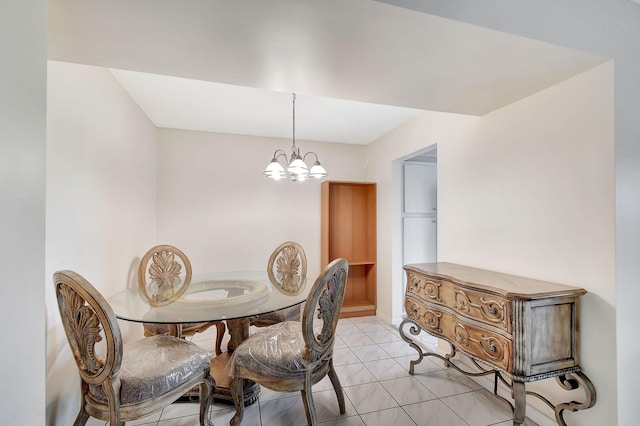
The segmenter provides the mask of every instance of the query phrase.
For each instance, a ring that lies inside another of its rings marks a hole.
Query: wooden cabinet
[[[341,318],[376,315],[376,183],[324,181],[321,188],[321,264],[323,268],[335,258],[346,258],[349,263],[349,274]]]
[[[584,289],[442,262],[406,265],[407,283],[405,302],[407,317],[400,326],[400,336],[419,352],[419,359],[410,363],[410,374],[425,355],[444,359],[445,365],[454,367],[466,374],[475,375],[496,374],[495,382],[505,374],[512,382],[501,380],[511,389],[514,400],[514,425],[523,423],[525,415],[525,383],[553,377],[568,391],[582,385],[586,395],[585,403],[572,402],[553,406],[558,424],[563,424],[562,415],[564,410],[577,410],[591,407],[596,399],[594,386],[579,366],[579,298],[586,293]],[[450,343],[452,351],[446,357],[432,352],[424,352],[403,332],[406,324],[416,325],[409,333],[414,335],[423,330]],[[458,349],[481,364],[475,363],[481,372],[464,371],[450,361]]]

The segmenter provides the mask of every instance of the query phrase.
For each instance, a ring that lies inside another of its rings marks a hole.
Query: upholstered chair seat
[[[159,335],[123,344],[123,357],[120,372],[120,401],[121,405],[136,404],[151,398],[156,394],[164,394],[180,386],[184,383],[192,381],[196,375],[202,375],[202,371],[208,369],[212,354],[205,350],[180,338],[169,336]],[[102,385],[89,385],[89,394],[98,401],[108,403]],[[152,353],[154,358],[149,358]]]
[[[276,324],[266,328],[240,344],[234,353],[238,353],[233,358],[231,369],[237,373],[242,370],[241,376],[248,379],[253,380],[260,377],[267,376],[274,378],[290,378],[294,377],[303,378],[305,371],[313,368],[313,363],[305,359],[306,345],[302,331],[302,324],[296,321],[289,321]]]

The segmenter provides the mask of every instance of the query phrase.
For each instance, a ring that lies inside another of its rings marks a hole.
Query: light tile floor
[[[334,363],[345,394],[346,414],[340,415],[335,394],[327,377],[314,387],[314,400],[320,424],[326,426],[489,426],[511,426],[511,413],[505,404],[472,380],[452,369],[446,369],[436,358],[426,358],[417,366],[413,376],[408,374],[409,361],[417,358],[417,352],[401,339],[397,330],[374,316],[339,320],[336,335]],[[306,426],[305,410],[299,393],[281,393],[262,388],[258,402],[246,408],[242,426]],[[198,403],[176,402],[162,411],[134,422],[128,422],[127,425],[198,426]],[[216,426],[228,425],[235,411],[230,404],[215,402],[209,415]],[[215,327],[204,333],[193,337],[193,341],[209,349],[214,347]],[[105,425],[105,422],[91,418],[87,426]],[[422,338],[424,345],[433,344],[434,339],[424,334]],[[525,425],[536,425],[527,419]]]

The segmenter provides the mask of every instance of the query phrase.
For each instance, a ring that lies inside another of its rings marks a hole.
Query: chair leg
[[[235,426],[239,425],[242,420],[244,413],[244,379],[240,378],[235,378],[230,381],[229,386],[231,395],[236,411],[236,413],[230,422],[230,426]]]
[[[332,384],[338,400],[341,415],[345,413],[345,401],[342,387],[339,380],[333,365],[333,359],[331,359],[328,374]]]
[[[90,416],[89,417],[88,413],[85,411],[84,406],[82,401],[80,410],[73,424],[73,426],[85,426]]]
[[[81,378],[81,392],[80,410],[72,426],[84,426],[88,420],[90,416],[85,410],[84,405],[84,397],[88,391],[88,386]]]
[[[108,380],[103,383],[102,387],[109,404],[110,414],[110,425],[117,426],[124,426],[125,422],[122,422],[120,418],[120,394],[121,384],[119,378],[115,378],[110,381]]]
[[[220,355],[222,353],[221,346],[225,331],[226,331],[226,327],[224,322],[221,321],[216,323],[216,344],[215,351],[216,355]]]
[[[312,388],[312,383],[311,378],[309,373],[305,379],[304,388],[301,392],[306,414],[308,426],[317,426],[317,415],[313,399]]]
[[[213,401],[213,396],[216,384],[215,385],[215,381],[208,371],[206,371],[203,382],[200,385],[200,418],[199,418],[201,426],[214,426],[212,422],[208,418],[210,407]]]

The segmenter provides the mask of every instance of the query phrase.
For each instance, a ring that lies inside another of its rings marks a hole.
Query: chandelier
[[[293,181],[303,181],[310,177],[318,179],[325,177],[328,175],[323,166],[321,165],[315,152],[308,152],[301,156],[300,151],[295,142],[295,106],[296,94],[293,92],[293,144],[291,148],[291,154],[289,160],[285,151],[279,149],[274,152],[273,158],[264,171],[264,175],[268,178],[275,180],[279,180],[288,177]],[[316,158],[311,168],[308,168],[305,160],[308,155],[312,155]],[[283,163],[279,162],[282,158]]]

